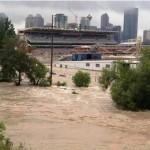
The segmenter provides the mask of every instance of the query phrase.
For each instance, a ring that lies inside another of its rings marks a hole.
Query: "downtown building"
[[[143,44],[148,45],[150,45],[150,30],[144,30],[143,33]]]
[[[38,27],[44,27],[44,18],[39,14],[38,13],[35,17],[32,15],[28,15],[26,19],[25,26],[25,28]]]
[[[55,28],[66,29],[67,27],[67,23],[68,19],[67,16],[66,16],[63,14],[56,14],[54,17],[54,22]]]
[[[106,29],[109,25],[109,17],[107,13],[105,13],[101,15],[101,30],[106,30]]]
[[[123,40],[133,39],[137,38],[138,21],[138,8],[130,8],[132,9],[127,9],[124,13],[124,25],[123,36]]]
[[[82,29],[86,29],[84,30],[88,29],[89,31],[90,27],[90,22],[92,18],[92,16],[90,14],[86,17],[81,17],[79,28]]]

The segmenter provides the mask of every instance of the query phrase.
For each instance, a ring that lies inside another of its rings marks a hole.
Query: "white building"
[[[111,68],[113,66],[114,62],[114,60],[100,60],[98,61],[55,61],[54,64],[56,67],[71,68],[77,68],[81,69],[94,70],[100,71],[104,69],[105,68]],[[124,60],[125,62],[129,62],[130,66],[130,67],[135,68],[138,63],[138,61],[134,61]]]

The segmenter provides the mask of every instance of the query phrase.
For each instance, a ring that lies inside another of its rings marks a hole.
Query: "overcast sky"
[[[25,19],[29,14],[36,15],[37,13],[41,14],[44,19],[45,24],[51,22],[51,18],[52,14],[61,13],[63,13],[68,16],[68,22],[74,22],[75,18],[73,14],[71,13],[69,9],[71,9],[78,17],[78,24],[81,16],[86,16],[89,14],[93,17],[91,21],[91,25],[95,25],[99,27],[100,27],[100,19],[102,14],[104,13],[108,13],[110,22],[111,23],[115,25],[121,25],[123,30],[124,9],[135,7],[139,8],[138,27],[138,35],[143,36],[143,30],[148,29],[150,28],[150,1],[97,1],[72,1],[68,0],[70,1],[0,1],[0,13],[4,13],[10,18],[16,29],[16,30],[20,28],[24,28],[25,24]]]

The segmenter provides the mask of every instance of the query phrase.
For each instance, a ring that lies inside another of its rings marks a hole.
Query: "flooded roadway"
[[[116,109],[110,97],[109,92],[103,93],[98,86],[97,82],[92,81],[92,84],[87,88],[77,88],[72,85],[70,75],[74,70],[67,72],[68,77],[60,77],[58,73],[66,73],[66,70],[62,68],[61,71],[57,69],[55,70],[56,74],[54,77],[54,81],[65,81],[68,83],[68,87],[58,87],[54,85],[51,87],[45,88],[29,86],[25,84],[19,87],[17,87],[10,83],[0,83],[0,120],[5,122],[7,129],[7,135],[17,144],[21,142],[25,144],[28,149],[30,148],[38,150],[92,150],[150,150],[150,111],[138,112],[123,111]],[[74,89],[79,94],[71,94]],[[94,72],[90,72],[93,76],[97,73]]]

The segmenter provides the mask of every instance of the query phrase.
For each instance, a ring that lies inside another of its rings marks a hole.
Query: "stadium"
[[[27,28],[18,31],[19,38],[24,40],[27,42],[28,46],[36,47],[36,50],[45,51],[49,51],[51,47],[52,39],[52,35],[53,37],[53,43],[54,53],[60,53],[64,51],[66,51],[67,54],[69,50],[73,50],[75,47],[80,46],[87,45],[89,46],[102,44],[105,45],[113,45],[118,43],[111,38],[116,32],[114,31],[98,31],[78,30],[61,29],[43,28]]]

